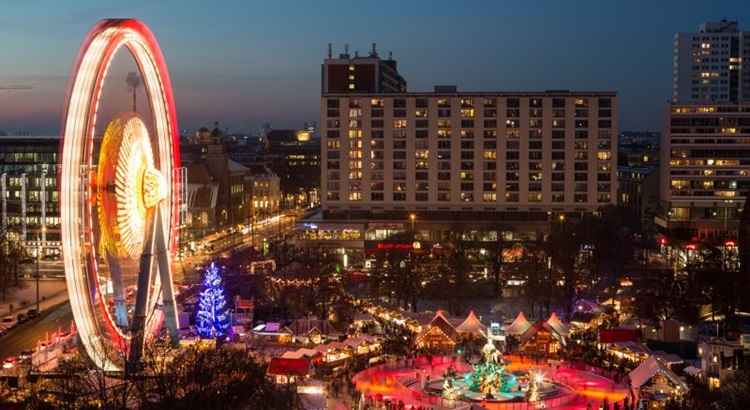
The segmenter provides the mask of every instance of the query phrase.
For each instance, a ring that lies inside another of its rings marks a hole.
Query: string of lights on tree
[[[199,308],[196,318],[196,326],[199,337],[207,339],[218,339],[226,337],[229,330],[230,324],[228,307],[224,292],[224,288],[219,268],[215,263],[211,263],[204,272],[203,285],[203,289],[200,294],[199,301]]]

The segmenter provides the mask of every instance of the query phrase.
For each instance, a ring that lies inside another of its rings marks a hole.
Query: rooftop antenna
[[[126,78],[126,82],[129,88],[132,93],[132,112],[136,112],[137,107],[136,100],[137,90],[142,83],[140,76],[137,72],[129,72]]]
[[[328,58],[331,59],[332,57],[332,43],[328,43]]]

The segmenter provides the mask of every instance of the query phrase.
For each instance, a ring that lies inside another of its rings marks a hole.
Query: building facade
[[[328,58],[324,62],[322,66],[322,94],[333,93],[394,93],[405,92],[407,87],[406,81],[398,72],[397,63],[393,58],[381,59],[374,43],[368,56],[360,56],[356,51],[353,57],[349,53],[347,44],[344,53],[339,54],[338,58],[334,58],[329,44]]]
[[[5,231],[22,243],[31,257],[58,258],[61,252],[58,196],[57,185],[57,162],[59,147],[59,137],[31,136],[0,136],[0,232]]]
[[[190,140],[180,147],[186,174],[185,197],[187,204],[184,221],[181,247],[185,250],[195,251],[205,247],[212,249],[220,249],[239,243],[242,239],[242,232],[250,229],[250,224],[275,216],[280,211],[281,194],[279,177],[264,165],[255,165],[245,166],[231,159],[225,145],[210,137],[207,130],[202,130],[196,139]]]
[[[653,225],[654,217],[658,215],[660,203],[659,202],[660,193],[659,188],[659,170],[658,166],[618,166],[618,205],[627,209],[634,215],[638,216],[643,226]]]
[[[320,175],[320,139],[315,136],[316,128],[311,125],[300,130],[286,129],[271,130],[265,135],[266,146],[265,159],[268,166],[280,179],[280,186],[282,191],[284,208],[305,208],[314,206],[319,203]]]
[[[702,103],[711,102],[720,103],[750,100],[750,32],[739,31],[737,22],[723,20],[718,22],[708,22],[701,25],[697,32],[681,33],[675,34],[674,43],[673,72],[673,101],[677,103]]]
[[[575,217],[617,202],[617,95],[613,92],[457,92],[455,87],[439,87],[436,92],[385,94],[323,94],[321,101],[321,212],[306,219],[299,228],[302,243],[319,248],[333,248],[345,255],[364,251],[364,255],[377,251],[411,246],[392,239],[412,235],[424,250],[456,240],[466,243],[470,253],[492,257],[500,241],[511,247],[522,246],[541,240],[549,230],[551,221],[563,220],[563,213]]]
[[[425,211],[592,212],[602,206],[615,203],[617,188],[617,98],[614,92],[579,93],[570,91],[513,93],[457,93],[352,94],[324,94],[321,101],[322,169],[322,210],[327,211]]]
[[[724,104],[670,104],[667,122],[661,147],[661,198],[665,214],[656,221],[667,229],[685,229],[694,239],[736,239],[738,222],[747,192],[750,188],[750,103],[728,103]]]

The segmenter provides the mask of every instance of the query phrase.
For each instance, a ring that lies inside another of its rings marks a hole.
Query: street
[[[55,332],[59,329],[68,330],[73,319],[71,309],[68,302],[64,301],[49,309],[42,312],[39,317],[22,324],[14,328],[7,334],[0,338],[0,359],[16,355],[25,350],[33,349],[36,345],[37,341],[42,339],[49,333]]]
[[[38,340],[43,339],[47,333],[51,333],[61,328],[67,329],[73,319],[69,303],[64,301],[46,310],[43,309],[39,317],[16,327],[7,334],[0,338],[0,359],[18,354],[22,351],[34,348]],[[281,230],[282,235],[293,230],[297,215],[292,211],[282,217],[277,217],[257,222],[253,237],[256,247],[260,247],[264,238],[277,236]],[[224,252],[227,249],[218,249],[213,253],[193,256],[176,263],[173,271],[175,282],[194,282],[200,279],[193,268],[194,264],[199,264]],[[251,245],[251,235],[247,234],[242,236],[242,244],[233,248],[239,248]],[[49,262],[45,265],[61,265],[61,262]]]
[[[201,279],[196,274],[194,267],[231,249],[240,250],[250,246],[253,246],[260,251],[264,240],[282,236],[294,231],[296,221],[301,215],[300,210],[290,210],[281,215],[258,221],[254,225],[254,229],[248,230],[243,234],[234,235],[237,239],[233,241],[221,240],[217,240],[217,234],[209,236],[217,243],[222,243],[226,245],[215,249],[210,253],[200,253],[195,255],[183,257],[182,260],[175,262],[173,266],[173,276],[175,283],[180,283],[184,284],[197,282]]]

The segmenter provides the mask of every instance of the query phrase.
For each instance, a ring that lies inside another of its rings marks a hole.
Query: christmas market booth
[[[519,338],[520,351],[524,354],[546,356],[555,355],[561,347],[565,345],[565,339],[563,335],[551,325],[548,322],[540,320],[535,323],[524,332]]]
[[[438,310],[434,317],[424,329],[416,338],[416,344],[417,348],[435,351],[452,352],[458,342],[459,336],[457,331],[444,315],[443,311]]]
[[[267,373],[271,380],[278,384],[294,384],[308,377],[312,372],[312,366],[309,360],[302,358],[272,358],[268,366]]]
[[[663,363],[652,356],[644,361],[636,368],[628,374],[631,386],[631,390],[635,393],[637,401],[642,404],[643,408],[651,410],[659,410],[664,409],[667,403],[673,399],[679,401],[688,391],[688,387],[686,383]]]

